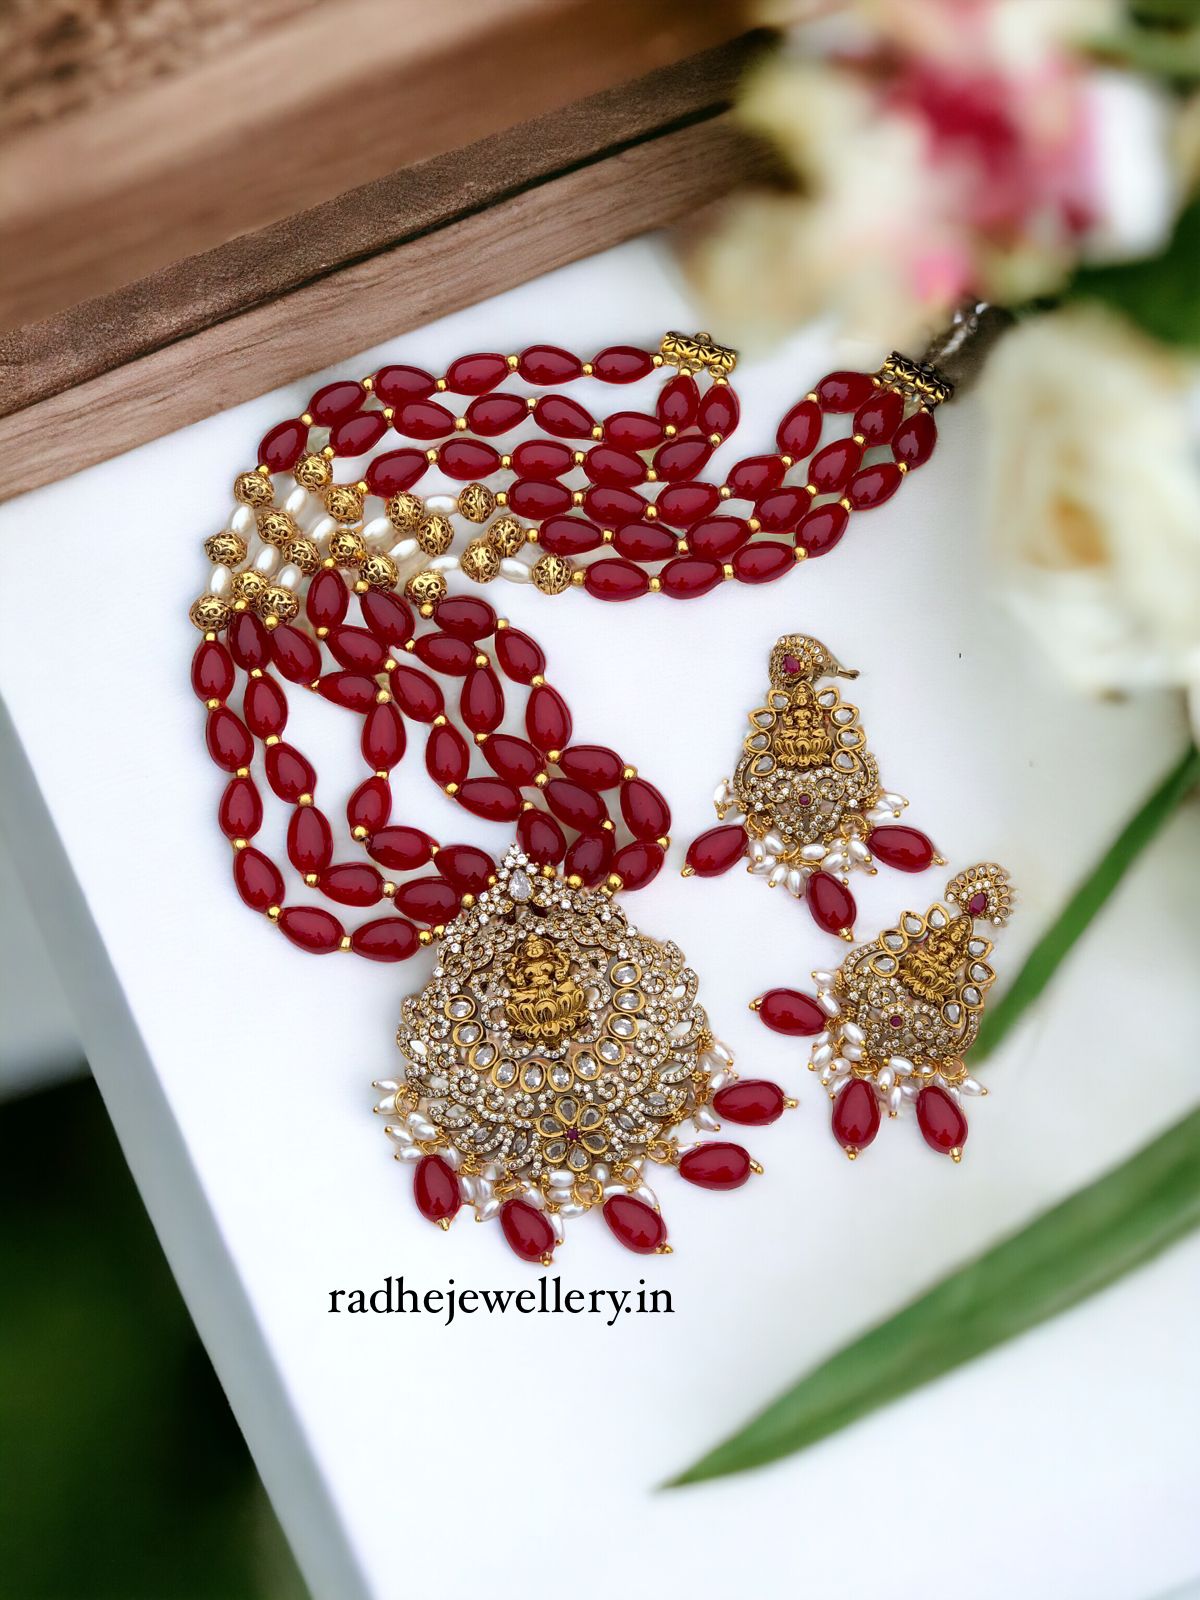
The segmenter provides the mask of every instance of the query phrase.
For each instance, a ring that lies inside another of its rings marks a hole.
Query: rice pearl
[[[320,543],[324,541],[339,528],[338,521],[327,515],[320,518],[314,525],[310,532],[310,537],[316,542]]]
[[[476,1212],[477,1219],[484,1222],[490,1220],[499,1214],[502,1202],[494,1197],[477,1207]]]
[[[707,1107],[699,1107],[692,1118],[697,1129],[703,1131],[718,1131],[720,1127],[719,1121]]]
[[[396,1158],[404,1162],[410,1163],[418,1161],[424,1158],[424,1153],[418,1144],[414,1144],[403,1145],[395,1152]]]
[[[768,874],[768,883],[769,887],[775,887],[786,882],[789,870],[785,863],[777,863]]]
[[[560,1215],[555,1213],[550,1213],[548,1217],[555,1239],[557,1243],[562,1243],[565,1236],[565,1231]]]
[[[897,1086],[890,1091],[888,1098],[888,1107],[890,1115],[898,1115],[904,1103],[904,1096],[901,1088]]]
[[[517,583],[527,583],[531,581],[532,574],[531,569],[528,565],[513,558],[503,558],[500,564],[500,576],[509,581]]]
[[[840,1016],[841,1008],[840,1004],[833,994],[828,991],[824,991],[817,996],[818,1004],[823,1012],[830,1017]]]
[[[294,590],[301,583],[303,575],[298,567],[289,563],[284,566],[278,574],[277,581],[280,585],[290,590]]]
[[[455,496],[447,494],[434,494],[426,498],[424,502],[427,513],[449,516],[458,513],[458,502]]]
[[[267,546],[255,557],[254,568],[264,575],[268,576],[274,573],[280,561],[279,551],[273,547]]]
[[[804,873],[799,868],[793,868],[788,871],[787,882],[787,889],[798,898],[804,895],[806,878]]]
[[[420,552],[420,547],[417,539],[409,537],[401,540],[392,546],[388,553],[395,562],[404,562]]]
[[[283,509],[296,520],[305,516],[311,505],[308,491],[302,486],[297,486],[286,498]]]
[[[826,845],[819,844],[810,844],[802,847],[800,854],[802,860],[811,863],[819,863],[824,860],[826,853]]]
[[[256,522],[254,508],[248,505],[238,504],[231,517],[229,525],[231,530],[243,536],[255,530]]]
[[[458,570],[459,565],[459,557],[447,554],[436,558],[429,563],[429,569],[435,572],[442,573]]]
[[[783,852],[784,846],[782,838],[776,832],[769,832],[764,838],[763,842],[767,851],[778,856]]]
[[[223,565],[217,565],[210,574],[209,591],[216,596],[223,597],[231,590],[233,575],[231,569]]]
[[[362,531],[362,536],[365,542],[373,548],[381,548],[384,541],[393,535],[392,523],[385,515],[373,519],[365,525]]]

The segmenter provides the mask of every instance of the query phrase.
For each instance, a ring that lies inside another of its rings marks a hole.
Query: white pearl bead
[[[971,1076],[967,1076],[961,1081],[960,1087],[962,1094],[969,1096],[977,1096],[983,1094],[983,1086]]]
[[[418,553],[420,549],[419,542],[414,538],[410,537],[401,540],[391,547],[389,553],[393,560],[400,562],[407,560]]]
[[[870,851],[864,842],[856,837],[848,841],[848,851],[852,860],[865,863],[872,859]]]
[[[558,1169],[551,1172],[547,1180],[551,1188],[570,1190],[573,1186],[574,1178],[572,1174],[562,1169]]]
[[[755,862],[760,861],[764,858],[767,853],[765,843],[762,839],[754,838],[749,842],[748,853],[751,860]]]
[[[560,1243],[564,1240],[565,1231],[561,1218],[558,1214],[552,1213],[548,1217],[556,1242]]]
[[[561,1217],[570,1217],[582,1215],[587,1208],[579,1203],[572,1201],[568,1201],[559,1206],[557,1214]]]
[[[273,574],[280,561],[280,554],[276,548],[268,546],[263,549],[256,558],[254,564],[255,569],[267,576]]]
[[[889,1058],[887,1065],[897,1076],[907,1076],[912,1074],[914,1070],[913,1064],[909,1059],[899,1055],[895,1055]]]
[[[786,882],[789,870],[786,864],[778,863],[772,869],[768,877],[768,883],[770,887],[775,887]]]
[[[383,540],[391,538],[393,530],[391,522],[385,515],[373,519],[363,527],[362,535],[366,543],[374,547],[381,547]]]
[[[819,863],[824,859],[826,852],[826,846],[820,843],[816,843],[803,846],[800,853],[802,860],[812,863]]]
[[[413,1112],[408,1119],[408,1125],[414,1137],[419,1140],[431,1140],[436,1137],[436,1127],[419,1113]]]
[[[254,509],[247,505],[238,504],[230,519],[230,527],[233,531],[243,535],[253,531],[256,526]]]
[[[286,564],[279,573],[277,580],[279,584],[288,589],[295,589],[299,584],[303,575],[298,567],[292,564]]]
[[[309,493],[303,486],[297,486],[287,497],[284,503],[284,510],[295,519],[303,517],[309,508]]]
[[[509,581],[519,583],[528,583],[531,579],[531,568],[524,563],[513,558],[503,558],[500,564],[500,576]]]
[[[316,522],[311,531],[311,538],[318,543],[328,538],[339,526],[335,519],[327,515],[322,517]]]
[[[833,1047],[826,1042],[813,1050],[811,1056],[811,1061],[815,1067],[820,1067],[825,1065],[833,1059]]]
[[[435,494],[426,498],[425,506],[428,513],[449,516],[458,512],[458,502],[455,496],[447,494]]]
[[[430,570],[441,573],[453,571],[459,567],[459,557],[447,554],[436,558],[429,563]]]
[[[894,1115],[899,1113],[904,1103],[904,1095],[901,1086],[896,1086],[890,1092],[888,1098],[888,1105],[890,1113]]]
[[[865,1041],[865,1032],[856,1022],[848,1021],[843,1025],[842,1032],[844,1037],[853,1043],[862,1045]]]
[[[474,1203],[475,1195],[475,1180],[469,1175],[461,1175],[459,1181],[460,1194],[463,1201],[469,1204]]]
[[[720,1126],[718,1120],[707,1107],[701,1107],[694,1113],[693,1121],[698,1130],[705,1131],[717,1131]]]
[[[217,596],[225,596],[231,588],[233,575],[229,567],[222,565],[217,565],[210,576],[209,589],[211,593]]]
[[[782,853],[784,846],[782,838],[776,832],[768,832],[765,836],[763,842],[767,852],[777,856]]]
[[[840,1004],[833,994],[827,991],[823,991],[818,996],[818,1004],[827,1016],[834,1017],[840,1015],[841,1009]]]
[[[859,1045],[851,1043],[845,1043],[842,1048],[844,1057],[848,1060],[855,1061],[861,1061],[864,1056],[863,1048]]]
[[[885,1090],[890,1092],[895,1083],[896,1076],[894,1071],[891,1067],[885,1066],[877,1073],[877,1081],[881,1089]]]
[[[908,803],[904,797],[898,794],[891,792],[885,792],[881,797],[882,801],[896,811],[904,809]]]
[[[487,1221],[498,1215],[501,1208],[501,1202],[495,1198],[491,1198],[477,1208],[476,1214],[478,1221]]]
[[[813,980],[820,988],[830,988],[834,985],[836,976],[834,973],[823,970],[813,970],[812,975]]]
[[[634,1192],[635,1198],[639,1199],[656,1210],[658,1209],[658,1203],[654,1191],[644,1184],[640,1184]]]
[[[805,874],[798,868],[793,868],[788,871],[787,882],[787,887],[794,896],[799,897],[803,895],[805,887]]]
[[[413,1144],[400,1147],[395,1153],[397,1159],[407,1163],[417,1162],[422,1159],[424,1153],[418,1145]]]

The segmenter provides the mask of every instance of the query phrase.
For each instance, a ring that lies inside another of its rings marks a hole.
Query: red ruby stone
[[[573,469],[575,455],[569,447],[553,440],[532,439],[519,444],[512,455],[512,467],[517,476],[541,482],[552,482]]]
[[[712,1105],[717,1115],[730,1121],[744,1125],[759,1126],[773,1123],[781,1116],[786,1104],[786,1098],[782,1089],[772,1081],[747,1079],[728,1084],[714,1095]]]
[[[539,541],[543,549],[554,555],[570,557],[589,552],[603,543],[601,531],[594,523],[582,518],[561,515],[549,518],[542,524]]]
[[[479,777],[470,779],[463,783],[456,797],[459,803],[470,812],[487,820],[499,822],[511,822],[520,814],[522,802],[519,792],[497,779]]]
[[[757,1008],[761,1021],[773,1031],[789,1036],[812,1036],[824,1032],[828,1025],[828,1019],[815,999],[797,991],[786,988],[775,988],[766,992],[758,1003]]]
[[[465,740],[455,727],[447,722],[431,729],[426,743],[425,760],[427,770],[434,781],[444,788],[452,784],[461,784],[466,777],[470,763],[469,751]]]
[[[617,384],[633,382],[650,373],[654,368],[653,358],[649,352],[630,346],[611,346],[596,354],[592,364],[594,376],[602,381]]]
[[[699,408],[699,389],[694,379],[689,374],[679,374],[665,384],[659,394],[656,404],[657,416],[664,426],[672,426],[678,431],[682,431],[695,421]]]
[[[797,529],[795,537],[796,546],[805,550],[810,558],[827,554],[842,538],[848,523],[849,511],[838,502],[818,507],[806,516]]]
[[[624,888],[631,892],[638,890],[653,880],[660,872],[664,863],[665,855],[663,848],[656,843],[636,841],[624,846],[614,854],[610,870],[620,877]]]
[[[642,482],[646,475],[646,467],[639,457],[609,445],[599,445],[588,452],[584,462],[584,471],[594,483],[612,486],[631,486]]]
[[[817,386],[815,391],[822,409],[827,412],[841,413],[855,411],[871,397],[875,390],[874,378],[870,374],[848,371],[839,371],[828,374]]]
[[[400,449],[378,455],[372,459],[364,476],[371,493],[384,498],[409,489],[423,476],[429,464],[423,452],[412,449]]]
[[[582,362],[577,356],[559,347],[544,345],[529,347],[519,355],[517,370],[526,381],[542,386],[573,381],[582,375]]]
[[[424,673],[398,662],[388,675],[391,689],[397,703],[405,714],[420,722],[430,723],[444,711],[444,699],[440,687]]]
[[[289,859],[298,872],[305,874],[323,871],[330,863],[333,849],[332,830],[327,818],[316,806],[296,806],[292,813],[287,832],[287,851]]]
[[[431,859],[435,841],[430,835],[414,827],[397,825],[383,828],[375,833],[367,847],[371,856],[383,866],[399,871],[413,870],[425,864]]]
[[[610,870],[614,849],[612,834],[608,830],[581,836],[570,845],[563,867],[567,875],[577,875],[586,887],[594,887],[604,879]]]
[[[367,674],[374,674],[382,669],[386,655],[385,647],[373,632],[366,629],[340,623],[329,630],[326,642],[333,655],[344,668]]]
[[[272,791],[281,799],[290,804],[295,804],[302,794],[312,794],[316,787],[316,773],[310,762],[291,745],[282,742],[276,745],[267,747],[265,754],[265,772]]]
[[[809,877],[806,887],[806,901],[813,919],[823,931],[844,936],[848,935],[853,926],[856,910],[854,898],[846,886],[830,874],[822,871],[815,871]]]
[[[554,1231],[546,1214],[526,1201],[514,1198],[504,1204],[499,1214],[502,1231],[511,1249],[524,1260],[535,1263],[548,1264],[555,1245]]]
[[[231,711],[223,705],[209,711],[206,726],[206,740],[209,753],[216,766],[230,772],[249,765],[253,755],[253,742],[245,724]]]
[[[489,437],[499,436],[519,426],[530,413],[523,396],[508,394],[486,396],[472,401],[465,413],[470,428],[478,434]]]
[[[315,680],[320,674],[321,659],[319,647],[309,636],[286,624],[282,624],[271,632],[271,650],[274,663],[282,675],[290,681],[307,684]]]
[[[246,688],[243,710],[246,723],[254,735],[263,739],[281,734],[287,722],[288,710],[287,701],[282,688],[274,678],[264,674],[258,678],[251,679]]]
[[[968,903],[967,910],[972,917],[982,916],[988,909],[989,901],[987,894],[980,890],[974,894]]]
[[[559,820],[580,832],[598,832],[608,817],[605,805],[595,792],[563,778],[556,778],[547,783],[543,791],[546,803]]]
[[[522,811],[517,823],[517,840],[521,847],[532,860],[539,864],[556,864],[564,858],[567,847],[565,835],[553,818],[536,809]]]
[[[623,782],[620,797],[621,811],[630,832],[636,840],[654,840],[669,833],[671,825],[671,812],[666,800],[657,788],[642,778],[636,777]]]
[[[590,487],[585,493],[584,510],[603,527],[614,528],[630,522],[642,519],[647,508],[647,501],[640,495],[627,488],[603,485]]]
[[[269,907],[281,904],[284,894],[284,884],[282,876],[275,864],[259,850],[251,846],[235,852],[233,859],[233,871],[236,889],[245,904],[255,911],[266,912]]]
[[[381,411],[370,411],[341,420],[330,430],[329,443],[337,456],[357,457],[374,448],[387,430],[387,422]]]
[[[924,464],[932,454],[936,441],[936,426],[932,413],[919,409],[901,425],[892,439],[893,453],[897,461],[903,462],[912,470]]]
[[[309,401],[306,410],[317,426],[327,427],[357,412],[365,402],[368,392],[358,381],[340,380],[326,385],[315,392]]]
[[[415,922],[433,926],[447,923],[457,914],[461,898],[452,886],[440,876],[415,879],[399,886],[393,899],[397,910]]]
[[[479,598],[457,596],[437,601],[434,612],[434,620],[444,632],[472,641],[477,641],[489,636],[495,631],[497,619],[495,611],[490,604]]]
[[[270,658],[270,645],[268,631],[260,619],[250,611],[235,614],[228,633],[229,648],[235,662],[247,671],[264,667]]]
[[[613,541],[613,547],[618,556],[636,562],[657,562],[666,560],[675,555],[677,548],[677,538],[670,530],[654,522],[636,522],[627,524],[618,531]]]
[[[527,740],[504,734],[496,734],[487,740],[483,747],[484,758],[501,779],[517,787],[531,786],[544,768],[544,758],[541,752]]]
[[[347,803],[346,812],[348,825],[352,829],[365,829],[368,835],[374,834],[386,825],[391,813],[391,790],[387,779],[372,775],[356,788]]]
[[[548,433],[559,437],[574,438],[590,438],[595,425],[593,417],[585,408],[572,399],[562,396],[544,396],[539,398],[533,412],[535,422]]]
[[[454,416],[447,408],[434,401],[427,400],[410,400],[397,407],[393,419],[393,426],[397,432],[413,438],[430,440],[443,438],[454,432]]]
[[[504,673],[515,682],[529,684],[534,676],[543,675],[546,664],[545,655],[536,641],[522,631],[510,627],[497,631],[495,642],[497,660]]]
[[[571,713],[563,697],[547,683],[533,686],[527,703],[525,722],[530,741],[541,751],[561,751],[570,743],[573,724]]]
[[[459,1181],[456,1172],[440,1154],[432,1153],[426,1155],[418,1162],[414,1176],[414,1196],[418,1210],[425,1219],[434,1223],[449,1221],[455,1216],[461,1204]]]
[[[750,538],[750,531],[745,520],[730,516],[720,516],[703,520],[690,529],[688,536],[688,544],[694,555],[707,558],[717,562],[724,562]]]
[[[613,1194],[603,1205],[602,1214],[614,1236],[626,1248],[638,1254],[652,1254],[660,1251],[667,1238],[666,1226],[659,1212],[635,1196],[624,1194]]]
[[[720,561],[695,557],[680,557],[664,566],[660,574],[662,593],[673,599],[690,599],[699,597],[710,592],[724,580],[724,569]]]
[[[485,394],[503,381],[509,370],[505,355],[498,353],[479,353],[460,357],[451,362],[445,373],[446,388],[452,393],[474,395]]]
[[[693,527],[710,513],[720,502],[719,488],[706,482],[670,486],[661,492],[656,503],[659,518],[671,526],[684,529]]]
[[[521,479],[514,483],[508,491],[507,507],[516,515],[538,520],[566,512],[572,503],[572,490],[558,482],[545,482],[529,479]]]
[[[318,954],[330,953],[338,949],[344,934],[343,924],[330,913],[319,907],[300,906],[285,908],[278,919],[278,926],[290,941],[307,952]]]
[[[701,877],[713,877],[723,874],[745,855],[748,835],[742,826],[729,824],[711,829],[696,838],[687,850],[686,861],[694,874]]]
[[[406,746],[406,735],[402,718],[395,704],[387,702],[373,705],[366,715],[361,735],[360,747],[365,762],[374,771],[389,771],[401,762]]]
[[[649,590],[649,575],[633,564],[617,558],[609,558],[592,563],[586,570],[584,587],[589,594],[604,601],[621,602],[638,598]]]
[[[917,872],[926,870],[933,862],[935,850],[931,840],[923,833],[911,827],[887,825],[873,829],[867,842],[873,854],[886,865],[900,871]]]
[[[325,896],[337,903],[358,907],[366,907],[377,903],[382,897],[382,877],[375,868],[365,863],[344,863],[330,867],[320,874],[318,887]]]
[[[926,1085],[917,1096],[917,1119],[920,1130],[927,1144],[940,1153],[953,1155],[960,1154],[968,1136],[968,1125],[965,1115],[950,1094],[939,1085]]]
[[[503,719],[505,706],[503,692],[498,678],[490,666],[476,667],[471,669],[466,677],[460,699],[460,712],[464,725],[473,733],[491,733],[498,727]]]
[[[820,493],[841,493],[861,460],[862,448],[851,438],[836,440],[816,453],[809,465],[808,482]]]
[[[713,447],[707,440],[699,437],[672,439],[658,449],[654,458],[654,465],[659,479],[669,484],[692,478],[707,462],[712,455]]]
[[[815,401],[805,400],[800,402],[789,411],[782,420],[777,431],[776,440],[780,453],[789,455],[795,460],[802,460],[813,450],[820,436],[822,421],[820,408]]]
[[[789,545],[774,541],[759,541],[745,546],[734,554],[732,561],[735,578],[741,583],[755,585],[777,580],[795,565],[794,549]]]
[[[235,675],[232,659],[224,646],[213,640],[203,640],[192,657],[191,680],[194,693],[202,700],[216,699],[224,701],[234,687]]]
[[[755,514],[763,530],[767,532],[776,532],[795,529],[811,507],[812,497],[802,488],[788,487],[779,489],[765,495],[756,506]]]
[[[415,642],[415,654],[426,665],[443,674],[454,676],[465,676],[474,663],[476,651],[468,641],[454,636],[434,631],[419,638]]]
[[[899,467],[893,462],[881,462],[857,472],[851,480],[847,492],[847,497],[855,509],[871,509],[883,503],[895,493],[903,479]]]
[[[834,1136],[843,1149],[854,1155],[871,1144],[879,1131],[881,1116],[879,1100],[873,1085],[865,1079],[852,1078],[839,1092],[834,1103],[831,1124]]]
[[[773,490],[777,489],[782,482],[786,470],[783,461],[777,456],[759,456],[747,458],[736,464],[729,474],[727,482],[734,498],[756,501]]]
[[[594,745],[576,745],[563,750],[557,764],[564,777],[591,790],[602,791],[614,788],[622,781],[623,763],[616,753],[606,747]]]
[[[752,1170],[749,1154],[744,1148],[734,1143],[718,1141],[700,1145],[686,1152],[679,1160],[678,1169],[681,1177],[698,1186],[714,1190],[727,1190],[739,1187],[746,1183]]]
[[[498,470],[501,458],[494,447],[480,440],[463,437],[454,437],[443,446],[439,454],[438,465],[447,476],[458,481],[472,481],[490,476]]]
[[[627,411],[612,413],[604,422],[604,434],[607,441],[624,451],[639,451],[651,449],[662,443],[665,436],[662,424],[657,417],[638,412]]]
[[[413,924],[400,917],[390,916],[363,924],[351,934],[351,949],[361,957],[379,962],[396,962],[410,958],[420,947],[418,931]]]
[[[263,436],[259,446],[258,463],[273,473],[290,471],[303,452],[307,444],[308,430],[305,424],[298,419],[290,419],[276,425]]]
[[[340,671],[325,675],[319,682],[319,693],[326,699],[344,709],[365,713],[375,701],[379,689],[374,679],[365,675],[346,671]]]
[[[395,407],[409,400],[427,398],[435,391],[435,380],[432,374],[413,366],[391,365],[380,369],[374,378],[374,391],[385,406]]]
[[[461,894],[480,894],[488,887],[495,874],[495,864],[491,857],[479,848],[468,845],[450,845],[438,851],[436,859],[439,872]]]
[[[261,827],[263,819],[263,806],[261,797],[256,786],[249,778],[235,776],[230,779],[220,801],[218,819],[221,830],[229,839],[241,838],[249,839],[256,835]]]
[[[862,434],[868,446],[886,443],[894,434],[902,419],[904,407],[903,396],[896,390],[881,388],[859,408],[854,417],[853,432]]]
[[[700,431],[706,435],[717,433],[724,437],[735,431],[738,424],[740,409],[738,398],[728,384],[719,384],[710,388],[701,401],[697,419]]]
[[[349,596],[345,583],[338,572],[324,568],[314,576],[309,588],[306,600],[307,615],[313,626],[329,628],[343,621],[348,610]]]

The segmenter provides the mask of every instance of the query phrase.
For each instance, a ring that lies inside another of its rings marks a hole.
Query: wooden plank
[[[744,69],[764,51],[770,36],[760,31],[467,146],[395,173],[303,213],[166,267],[142,280],[0,336],[0,416],[13,412],[296,288],[342,266],[431,231],[571,168],[725,107]]]
[[[231,59],[201,59],[193,69],[17,135],[0,148],[0,213],[6,217],[0,327],[14,327],[53,315],[70,306],[382,177],[722,42],[744,31],[741,5],[715,0],[604,0],[342,0],[314,8],[243,41]]]
[[[8,498],[127,450],[417,326],[614,243],[677,220],[764,172],[767,161],[757,143],[746,139],[726,114],[647,142],[553,180],[328,276],[0,420],[0,449],[8,465],[0,497]]]

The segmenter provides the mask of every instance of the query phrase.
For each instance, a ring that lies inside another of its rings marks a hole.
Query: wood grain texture
[[[0,447],[8,464],[1,497],[16,495],[114,455],[310,372],[345,359],[362,349],[603,248],[685,216],[764,171],[764,154],[723,115],[632,147],[604,161],[581,168],[343,269],[2,419]]]
[[[136,282],[0,336],[0,416],[21,409],[310,282],[349,263],[415,238],[588,162],[602,160],[628,145],[711,115],[728,104],[740,75],[767,49],[770,37],[761,30],[449,153],[398,171],[324,204],[164,268]]]
[[[741,5],[732,0],[363,0],[341,0],[304,13],[246,40],[230,58],[200,60],[194,69],[15,136],[0,151],[0,213],[5,217],[0,328],[44,319],[82,301],[373,181],[727,40],[744,31]]]

